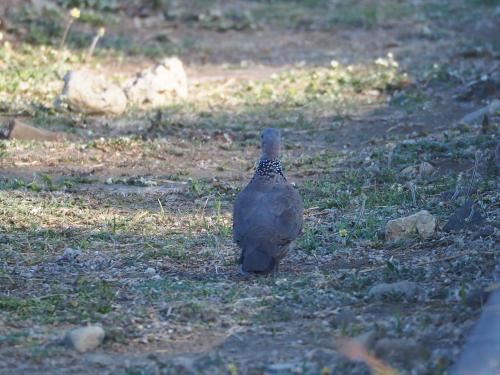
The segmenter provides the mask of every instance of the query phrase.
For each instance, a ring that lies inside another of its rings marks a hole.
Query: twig
[[[59,49],[60,53],[64,47],[68,34],[72,24],[73,24],[74,20],[80,17],[80,12],[78,8],[74,8],[72,9],[71,9],[67,16],[65,29],[60,43]]]
[[[470,181],[469,187],[467,191],[467,197],[468,199],[470,195],[474,186],[477,172],[478,166],[480,159],[481,154],[480,151],[476,151],[475,156],[475,161],[473,170]]]
[[[461,185],[463,177],[463,174],[461,173],[459,173],[457,180],[457,181],[454,194],[453,195],[451,198],[451,200],[455,200],[459,197],[461,189]]]
[[[394,149],[391,149],[388,156],[387,167],[389,169],[391,169],[392,163],[392,158]]]
[[[417,206],[416,193],[416,186],[411,180],[408,184],[411,192],[413,205],[416,206]]]
[[[224,255],[221,250],[220,247],[219,242],[217,238],[217,236],[214,236],[216,243],[215,249],[216,249],[217,254],[221,259],[223,264],[225,263],[225,259]],[[219,274],[218,270],[218,266],[216,262],[215,266],[215,270],[216,274]]]

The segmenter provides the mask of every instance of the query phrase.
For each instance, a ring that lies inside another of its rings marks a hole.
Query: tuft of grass
[[[82,320],[92,320],[99,319],[102,314],[106,314],[112,311],[111,305],[114,299],[115,294],[115,290],[113,286],[107,283],[99,281],[89,281],[83,277],[79,277],[71,291],[67,292],[52,293],[48,295],[37,297],[0,297],[0,311],[9,312],[11,319],[34,319],[45,324],[67,322],[79,322]]]

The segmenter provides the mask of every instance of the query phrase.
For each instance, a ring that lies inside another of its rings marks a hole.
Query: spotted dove
[[[279,262],[286,254],[291,244],[301,232],[303,220],[303,205],[301,197],[284,176],[280,159],[281,138],[278,130],[271,128],[265,128],[261,134],[261,145],[262,149],[261,158],[252,180],[238,195],[234,205],[233,218],[233,239],[241,249],[240,268],[242,273],[252,272],[261,273],[277,272]]]

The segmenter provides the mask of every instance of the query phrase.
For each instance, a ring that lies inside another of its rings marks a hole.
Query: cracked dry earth
[[[204,43],[214,43],[213,66],[201,66],[196,52],[185,57],[196,99],[183,110],[167,109],[116,119],[71,117],[72,128],[60,115],[43,115],[47,128],[80,132],[83,138],[78,142],[48,143],[5,141],[0,149],[0,374],[369,374],[372,370],[364,363],[349,360],[340,351],[345,338],[355,337],[373,355],[404,374],[443,374],[450,370],[482,308],[498,259],[498,165],[499,117],[493,113],[488,124],[460,124],[459,118],[489,102],[499,91],[479,93],[477,78],[498,71],[498,51],[485,36],[499,31],[489,8],[477,8],[482,20],[465,18],[461,29],[444,17],[428,21],[439,31],[433,37],[417,33],[414,20],[393,21],[367,30],[344,26],[333,32],[319,29],[311,38],[306,30],[273,30],[274,37],[284,41],[272,52],[256,48],[263,42],[258,33],[233,32],[246,40],[229,52],[207,31],[201,31]],[[258,129],[271,125],[281,127],[285,141],[284,168],[305,199],[305,230],[275,278],[239,276],[236,265],[237,251],[231,240],[231,212],[233,199],[250,177],[258,152]],[[336,98],[335,103],[313,99],[305,105],[290,106],[282,102],[235,106],[223,96],[201,109],[196,108],[205,92],[228,90],[229,96],[252,85],[276,85],[276,68],[248,67],[235,70],[216,67],[220,59],[244,59],[277,66],[286,73],[297,60],[306,60],[306,66],[321,66],[326,60],[369,61],[388,52],[401,57],[399,70],[409,72],[411,85],[354,90],[348,99]],[[424,241],[416,236],[394,243],[384,239],[385,222],[423,210],[431,212],[439,222],[435,233]],[[96,350],[78,354],[63,340],[69,329],[90,323],[102,325],[107,335]],[[451,214],[469,198],[475,201],[481,216],[481,224],[468,223],[452,233],[441,230]],[[403,294],[370,294],[373,286],[407,281],[413,286]],[[309,40],[308,51],[320,51],[309,60],[289,46],[290,35]],[[404,168],[417,165],[426,160],[435,167],[430,175],[400,173]],[[467,54],[479,46],[489,53]],[[25,121],[37,124],[37,117],[26,116]],[[122,120],[129,126],[112,127]],[[346,42],[346,34],[357,42]]]

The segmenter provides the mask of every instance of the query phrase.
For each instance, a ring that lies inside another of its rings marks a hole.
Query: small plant
[[[85,56],[85,61],[89,61],[91,58],[93,54],[98,42],[100,38],[102,38],[105,34],[106,29],[104,27],[100,27],[92,42],[87,53],[86,58]]]
[[[68,36],[70,29],[75,19],[78,19],[80,16],[80,10],[77,8],[72,8],[69,12],[66,18],[66,22],[64,32],[60,43],[59,50],[60,51],[62,51],[65,45],[66,40]]]

